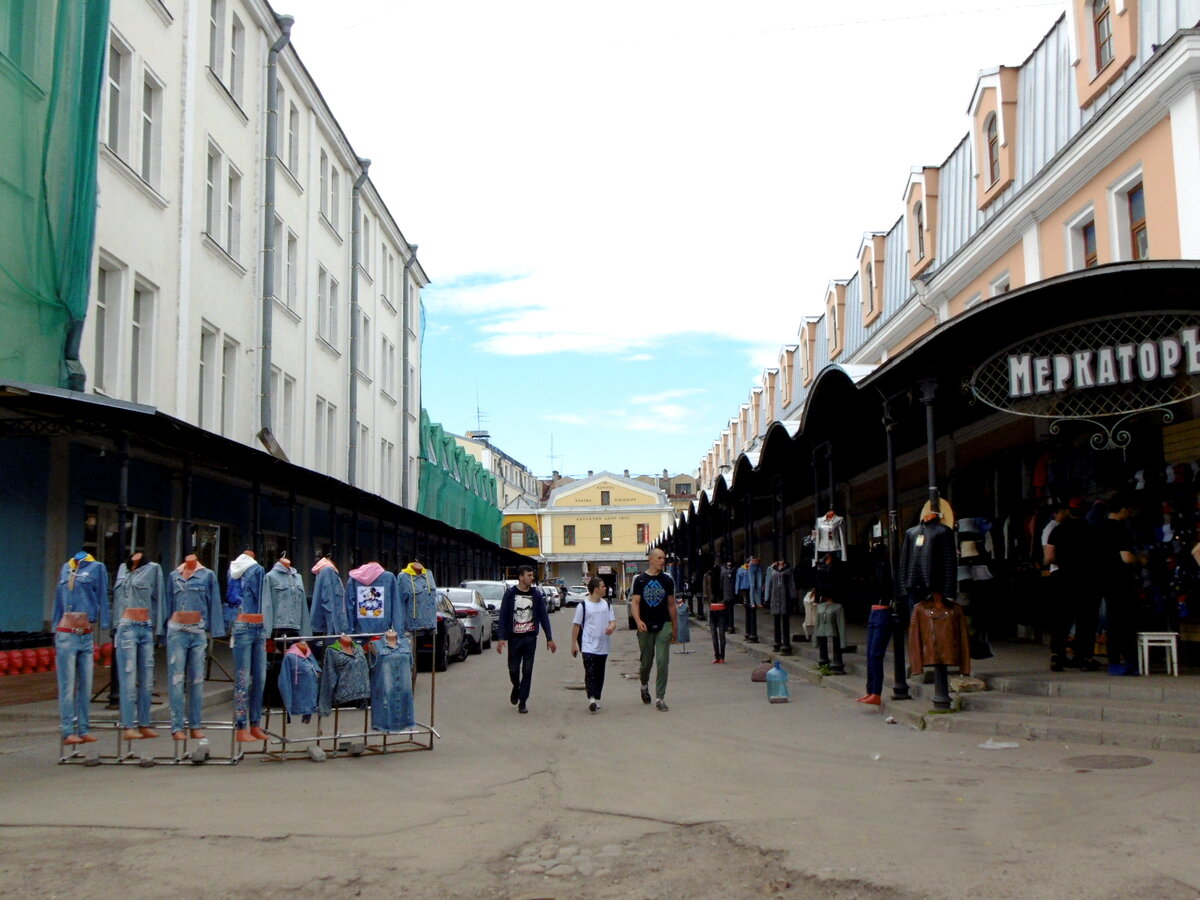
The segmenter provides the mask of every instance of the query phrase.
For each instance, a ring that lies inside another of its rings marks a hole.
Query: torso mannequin
[[[827,553],[836,553],[839,559],[844,559],[846,547],[845,528],[845,520],[830,508],[823,517],[817,520],[815,532],[814,560]]]
[[[259,612],[251,612],[243,611],[238,613],[235,621],[253,624],[263,624],[264,620],[263,614]],[[247,549],[243,551],[243,555],[253,559],[256,555],[253,550]]]

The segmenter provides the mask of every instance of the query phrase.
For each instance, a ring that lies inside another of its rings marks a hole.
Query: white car
[[[456,616],[463,625],[466,633],[466,640],[471,653],[478,654],[490,647],[493,636],[493,616],[479,591],[469,588],[445,588],[444,591],[454,607]]]
[[[565,604],[568,607],[575,607],[589,596],[586,585],[573,585],[568,587],[567,586]]]
[[[540,585],[538,586],[546,600],[548,612],[553,612],[561,609],[564,604],[562,594],[559,588],[555,585]]]

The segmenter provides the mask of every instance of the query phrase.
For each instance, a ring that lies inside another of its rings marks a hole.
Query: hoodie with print
[[[239,612],[257,614],[262,613],[262,592],[265,570],[257,561],[255,557],[243,552],[229,565],[228,578],[230,582],[240,579],[241,584]]]
[[[308,645],[301,646],[302,642],[297,642],[289,647],[283,658],[277,683],[282,700],[290,719],[291,715],[309,716],[317,710],[319,678],[321,669]]]
[[[348,620],[349,633],[370,634],[382,633],[391,628],[401,629],[400,618],[397,613],[397,590],[396,577],[376,562],[371,562],[350,571],[345,587],[346,603],[349,609]]]
[[[262,593],[262,611],[266,635],[272,635],[277,630],[292,630],[302,635],[311,634],[310,614],[302,579],[296,569],[279,561],[265,574]]]
[[[436,585],[430,570],[422,568],[419,572],[411,562],[398,576],[401,631],[416,631],[433,629],[437,626],[436,607]]]
[[[315,633],[336,634],[349,632],[345,597],[345,589],[336,566],[327,558],[323,558],[311,569],[315,578],[312,598],[311,623]]]

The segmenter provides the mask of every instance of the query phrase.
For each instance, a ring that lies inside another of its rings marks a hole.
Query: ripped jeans
[[[231,641],[235,666],[234,723],[236,728],[243,729],[249,725],[258,726],[261,722],[267,665],[264,638],[264,625],[255,623],[234,622],[231,627]]]
[[[178,732],[186,728],[196,729],[201,728],[207,640],[207,634],[203,625],[185,625],[169,622],[167,634],[169,694],[171,715],[171,732]],[[186,699],[186,720],[185,715],[185,695]]]
[[[150,622],[122,619],[117,626],[114,638],[116,668],[119,673],[120,724],[122,728],[151,727],[151,704],[154,667],[153,629]]]

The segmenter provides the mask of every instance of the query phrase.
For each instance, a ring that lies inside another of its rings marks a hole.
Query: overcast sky
[[[461,433],[482,424],[498,447],[538,472],[692,470],[806,315],[820,314],[828,280],[852,276],[863,232],[889,229],[903,213],[902,196],[911,166],[940,164],[968,131],[967,108],[980,69],[1022,63],[1063,11],[1063,2],[975,0],[868,0],[831,4],[799,0],[615,0],[587,4],[573,0],[273,0],[277,12],[294,14],[293,42],[358,154],[372,159],[371,176],[434,283],[425,292],[423,406],[450,431]]]

